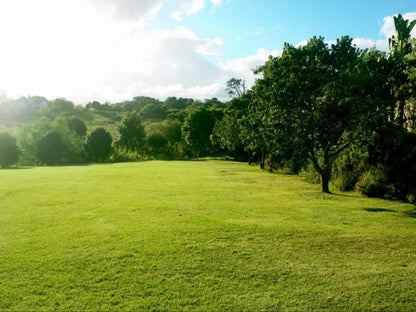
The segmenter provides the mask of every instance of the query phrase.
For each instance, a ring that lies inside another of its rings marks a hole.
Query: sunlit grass
[[[158,162],[4,170],[0,170],[0,310],[26,311],[31,310],[117,310],[266,311],[410,311],[416,309],[416,211],[414,206],[397,202],[365,198],[349,194],[327,195],[319,192],[319,186],[305,183],[295,176],[268,174],[245,164],[215,161],[193,162]]]

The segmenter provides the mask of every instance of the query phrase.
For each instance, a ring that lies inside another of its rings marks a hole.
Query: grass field
[[[118,311],[122,310],[215,311],[416,311],[416,208],[409,204],[361,197],[353,194],[326,195],[319,192],[319,185],[307,184],[295,176],[270,174],[241,163],[214,161],[182,162],[150,162],[70,167],[49,167],[0,171],[0,311],[74,311],[85,310]]]

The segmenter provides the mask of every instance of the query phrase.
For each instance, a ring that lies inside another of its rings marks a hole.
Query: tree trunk
[[[405,99],[401,98],[398,101],[398,120],[401,127],[405,127]]]
[[[323,170],[321,173],[320,177],[321,181],[321,188],[322,192],[329,193],[330,193],[329,189],[329,185],[330,175],[328,171],[327,170]]]
[[[265,159],[264,152],[262,149],[260,156],[259,154],[260,160],[259,158],[260,168],[263,169],[264,169],[265,165]]]
[[[331,172],[331,163],[327,153],[325,153],[322,166],[320,166],[317,160],[314,156],[309,159],[311,159],[315,169],[320,175],[321,185],[321,191],[325,193],[330,193],[329,188],[329,183]]]
[[[320,173],[321,177],[321,184],[322,192],[329,193],[330,193],[329,188],[329,183],[331,172],[331,163],[329,158],[326,154],[324,157],[324,160],[323,167]]]

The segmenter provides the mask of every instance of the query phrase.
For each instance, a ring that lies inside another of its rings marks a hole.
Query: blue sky
[[[402,0],[389,1],[381,0],[316,1],[298,0],[235,0],[225,1],[213,10],[212,5],[206,5],[200,13],[182,18],[182,24],[193,30],[201,37],[209,37],[218,36],[224,39],[222,58],[242,57],[255,53],[260,46],[269,50],[281,49],[286,41],[295,45],[301,41],[306,40],[315,35],[320,35],[329,40],[334,40],[343,35],[371,39],[375,41],[385,39],[380,31],[385,17],[394,15],[398,13],[416,12],[416,1]],[[175,21],[168,18],[170,8],[166,7],[153,23],[159,27],[175,27]]]
[[[145,95],[163,99],[168,96],[189,97],[200,99],[215,97],[228,100],[224,91],[226,81],[233,77],[245,79],[249,86],[255,81],[251,70],[264,63],[269,55],[279,56],[285,42],[298,45],[316,35],[322,35],[329,43],[343,35],[350,35],[359,48],[375,47],[382,50],[387,50],[387,38],[394,30],[392,16],[399,13],[410,19],[416,19],[416,3],[407,0],[383,1],[368,0],[328,1],[285,0],[40,0],[1,0],[0,5],[0,35],[3,47],[0,51],[0,92],[10,97],[33,95],[43,95],[50,99],[63,96],[79,105],[92,100],[115,102],[129,99],[138,95]]]

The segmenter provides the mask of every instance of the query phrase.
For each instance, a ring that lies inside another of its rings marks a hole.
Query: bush
[[[53,165],[60,164],[62,160],[65,153],[65,147],[63,143],[60,135],[54,131],[49,132],[40,139],[37,144],[37,156],[40,161],[45,164],[49,165]]]
[[[87,132],[87,128],[85,122],[77,118],[74,117],[72,118],[67,119],[67,124],[69,129],[74,132],[78,135],[81,136],[85,136]]]
[[[87,137],[84,148],[88,158],[94,161],[104,161],[110,154],[112,150],[112,138],[110,134],[105,129],[100,127],[96,129]]]
[[[311,161],[310,161],[300,170],[299,175],[300,177],[304,178],[307,182],[317,184],[321,183],[320,182],[320,176],[315,169]]]
[[[119,162],[132,162],[145,160],[146,158],[139,154],[138,152],[125,149],[121,148],[116,148],[113,153],[109,158],[110,162],[118,163]]]
[[[335,187],[341,191],[351,191],[355,189],[356,185],[360,178],[365,172],[369,170],[368,159],[368,152],[366,148],[354,145],[347,149],[342,152],[335,161],[333,166],[332,175],[332,180]]]
[[[356,186],[358,191],[359,191],[364,195],[370,197],[377,197],[390,196],[392,189],[388,182],[385,174],[383,169],[379,167],[373,167],[361,176]]]

